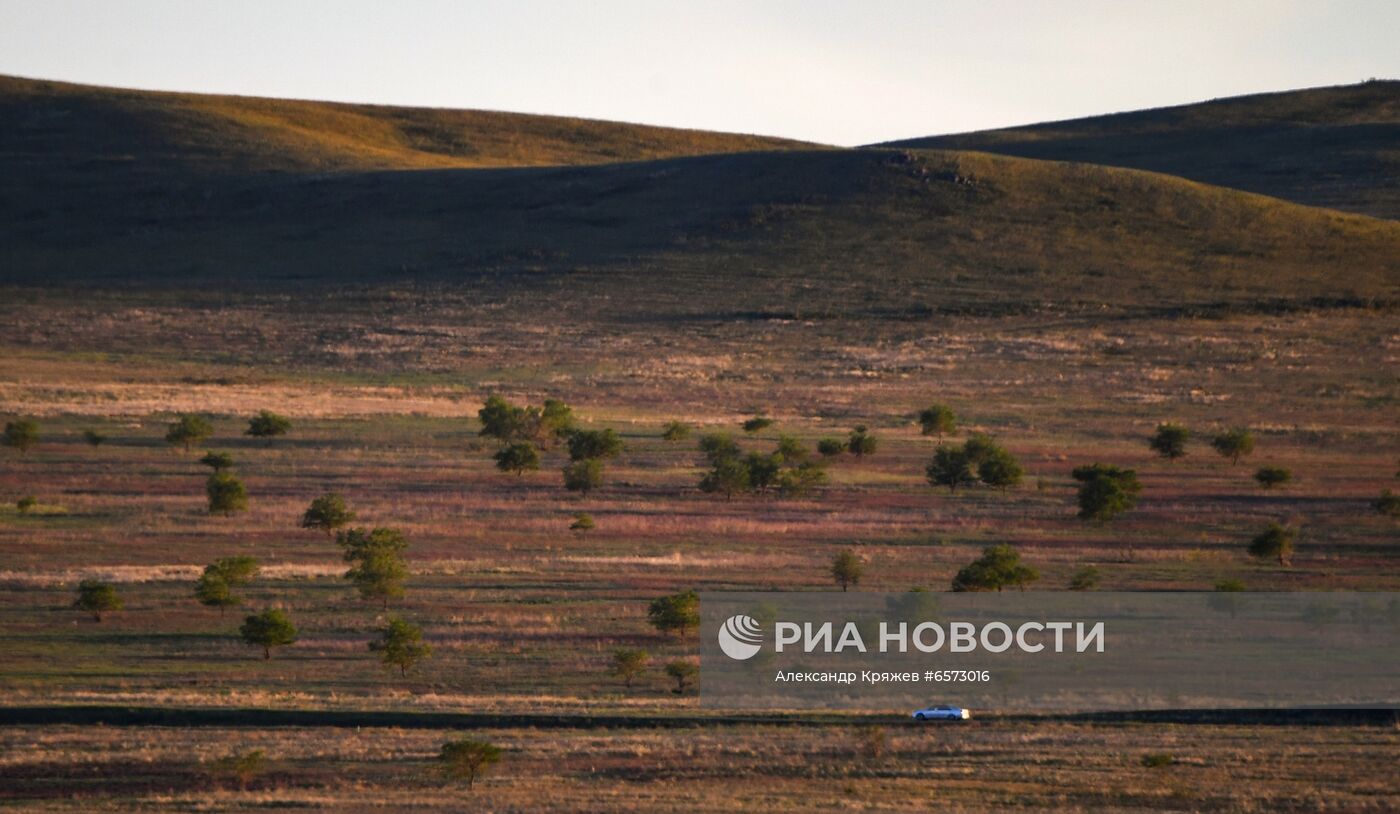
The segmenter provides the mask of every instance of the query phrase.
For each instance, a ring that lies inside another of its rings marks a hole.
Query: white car
[[[967,720],[971,717],[968,709],[950,705],[935,705],[916,710],[912,714],[912,718],[918,721],[933,720]]]

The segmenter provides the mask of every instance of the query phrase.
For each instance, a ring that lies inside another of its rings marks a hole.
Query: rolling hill
[[[1150,172],[953,151],[872,149],[773,149],[592,164],[587,152],[574,152],[578,166],[457,167],[377,166],[358,136],[354,147],[320,149],[314,162],[281,141],[229,141],[205,119],[145,108],[146,93],[112,108],[110,94],[66,86],[65,113],[56,114],[51,97],[8,96],[5,122],[39,122],[26,134],[6,136],[0,159],[0,283],[297,292],[352,286],[456,286],[488,301],[633,320],[675,317],[882,315],[1084,309],[1124,311],[1300,306],[1319,302],[1394,302],[1400,298],[1400,223],[1314,208]],[[522,126],[513,143],[524,155],[543,156],[564,142]],[[346,139],[347,126],[291,128],[303,146]],[[699,133],[670,148],[714,143],[740,150],[744,139]],[[445,161],[448,151],[400,151],[394,161]],[[248,110],[265,102],[209,99],[199,104]],[[574,131],[583,151],[602,143]]]
[[[1313,205],[1400,220],[1400,81],[1372,81],[1361,84],[1235,97],[1194,104],[971,133],[908,139],[888,143],[883,146],[983,151],[1029,158],[1072,161],[1155,171]]]

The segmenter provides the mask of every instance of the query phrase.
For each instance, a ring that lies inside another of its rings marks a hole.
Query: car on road
[[[916,710],[912,714],[912,718],[918,721],[933,720],[970,720],[970,711],[965,708],[951,705],[934,705]]]

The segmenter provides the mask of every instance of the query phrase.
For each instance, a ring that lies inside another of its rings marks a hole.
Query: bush
[[[358,528],[340,532],[336,541],[342,548],[344,561],[352,565],[343,577],[353,583],[363,599],[379,599],[386,610],[390,599],[403,596],[407,569],[402,556],[407,547],[406,537],[395,528],[379,527],[368,531]]]
[[[301,528],[323,530],[329,537],[338,530],[348,525],[356,519],[356,513],[351,511],[343,497],[335,493],[326,493],[312,501],[302,518],[300,524]]]
[[[672,692],[679,695],[684,694],[687,687],[692,684],[699,673],[699,666],[690,661],[679,659],[666,664],[665,671],[668,676],[678,683]]]
[[[268,410],[262,410],[250,420],[248,427],[245,431],[245,435],[256,438],[262,438],[266,439],[284,435],[291,430],[292,425],[290,420]]]
[[[208,510],[210,514],[221,514],[228,516],[236,512],[246,511],[248,503],[248,495],[242,482],[231,474],[224,472],[217,472],[210,476],[206,484],[206,492],[208,500]]]
[[[874,454],[878,446],[878,439],[870,433],[865,425],[857,425],[849,435],[846,445],[847,451],[858,458]]]
[[[107,436],[97,431],[90,429],[83,430],[83,437],[86,443],[94,447],[100,446],[108,440]]]
[[[1213,436],[1211,443],[1212,447],[1222,456],[1231,459],[1232,465],[1238,463],[1239,459],[1252,453],[1255,444],[1253,434],[1247,428],[1234,428]]]
[[[194,445],[201,443],[213,435],[213,426],[206,418],[197,415],[185,414],[178,417],[168,428],[165,439],[170,446],[182,446],[187,453]]]
[[[20,419],[6,423],[3,434],[0,434],[0,442],[5,446],[15,449],[22,455],[26,454],[29,450],[39,442],[39,425],[32,420]]]
[[[843,592],[847,592],[848,586],[858,584],[865,570],[865,566],[857,555],[852,551],[847,550],[841,552],[834,556],[829,571],[830,575],[837,584],[841,586]]]
[[[932,486],[948,486],[951,495],[960,486],[976,482],[971,461],[965,447],[950,447],[938,447],[933,458],[926,468],[926,478]]]
[[[771,419],[760,415],[749,419],[743,422],[742,429],[747,433],[752,434],[756,433],[773,425],[775,422]]]
[[[517,441],[509,444],[498,451],[494,456],[497,468],[504,472],[513,472],[519,477],[526,471],[537,471],[540,466],[540,457],[533,443],[526,441]]]
[[[1254,476],[1255,480],[1265,489],[1289,483],[1292,477],[1290,470],[1282,467],[1266,467],[1258,468]]]
[[[401,677],[405,677],[408,671],[431,656],[432,647],[423,641],[423,632],[420,627],[404,620],[393,618],[379,631],[380,635],[378,639],[369,643],[368,647],[373,652],[379,653],[381,663],[386,667],[399,669]]]
[[[1400,518],[1400,495],[1396,495],[1390,490],[1384,490],[1378,499],[1372,503],[1373,508],[1378,512],[1383,515],[1394,518]]]
[[[689,425],[679,421],[671,421],[666,426],[662,434],[662,438],[670,443],[687,439],[691,435],[692,429]]]
[[[38,507],[38,500],[36,496],[30,495],[19,498],[16,502],[16,507],[19,514],[26,515]]]
[[[235,462],[232,455],[226,452],[208,452],[200,459],[200,463],[213,469],[216,473],[230,469],[234,466]]]
[[[957,429],[957,420],[954,411],[945,405],[934,404],[920,412],[919,421],[923,435],[936,435],[940,443],[945,434],[954,434]]]
[[[614,651],[611,670],[612,674],[624,680],[624,686],[630,688],[634,679],[645,672],[650,661],[650,656],[644,649],[621,648]]]
[[[273,648],[289,645],[296,642],[298,631],[283,611],[275,609],[268,609],[259,614],[247,616],[239,631],[242,639],[248,645],[262,648],[265,660],[270,659]]]
[[[569,525],[570,530],[583,534],[594,529],[596,524],[594,520],[590,514],[581,512],[574,515],[574,521]]]
[[[1173,755],[1162,753],[1150,753],[1142,756],[1140,760],[1142,766],[1149,768],[1160,768],[1173,765],[1176,761]]]
[[[584,431],[576,430],[569,433],[567,442],[570,459],[574,461],[589,460],[603,460],[615,457],[623,451],[623,441],[613,429]]]
[[[843,454],[846,450],[846,442],[838,438],[827,437],[820,439],[817,443],[817,450],[823,457],[834,457]]]
[[[1135,506],[1142,488],[1134,470],[1096,463],[1088,466],[1076,467],[1072,472],[1072,477],[1081,484],[1077,497],[1080,518],[1100,522],[1106,522]]]
[[[1264,530],[1252,538],[1248,550],[1249,555],[1258,558],[1276,558],[1279,564],[1286,567],[1290,565],[1297,531],[1277,523],[1270,523]]]
[[[563,469],[564,484],[567,490],[580,492],[586,495],[593,490],[602,487],[602,462],[595,458],[574,461]]]
[[[1021,563],[1019,553],[1010,545],[1000,544],[987,547],[980,558],[959,571],[952,581],[952,590],[956,592],[1002,590],[1007,587],[1016,587],[1024,590],[1025,586],[1039,579],[1038,570]]]
[[[1158,424],[1155,434],[1149,441],[1149,448],[1162,457],[1174,460],[1186,455],[1186,445],[1190,437],[1190,431],[1182,425],[1170,423]]]
[[[266,771],[268,761],[264,750],[253,750],[243,753],[234,753],[219,759],[210,766],[210,774],[217,778],[227,776],[235,778],[241,789],[246,791],[249,783],[258,776]]]
[[[1068,586],[1070,590],[1079,591],[1089,591],[1096,590],[1101,580],[1100,570],[1090,564],[1077,569],[1072,576]]]
[[[469,790],[473,789],[477,779],[500,760],[503,753],[500,748],[488,742],[468,739],[445,743],[442,747],[438,758],[440,770],[448,780],[466,780]]]
[[[79,584],[78,596],[74,603],[75,608],[90,613],[96,622],[102,622],[103,613],[120,610],[125,606],[114,585],[93,579],[85,579]]]
[[[699,599],[697,594],[692,590],[676,594],[661,597],[651,602],[648,609],[649,621],[659,632],[682,635],[699,626]]]

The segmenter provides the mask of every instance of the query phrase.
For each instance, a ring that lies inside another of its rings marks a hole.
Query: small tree
[[[213,427],[209,420],[199,415],[185,414],[179,416],[176,421],[169,425],[165,440],[172,446],[182,446],[187,453],[195,444],[200,444],[213,435]]]
[[[23,456],[40,441],[39,426],[34,420],[20,419],[6,423],[3,434],[0,438],[0,443],[16,450]]]
[[[936,486],[948,486],[951,495],[960,486],[974,483],[976,479],[972,470],[972,463],[965,448],[950,447],[938,447],[933,458],[926,468],[926,477],[930,484]]]
[[[1025,586],[1039,579],[1039,574],[1037,570],[1021,562],[1019,553],[1010,545],[1001,544],[987,547],[980,558],[959,571],[952,580],[952,590],[957,592],[968,591],[1001,591],[1007,587],[1016,587],[1024,590]]]
[[[569,529],[581,535],[585,534],[595,528],[596,524],[593,518],[589,513],[581,512],[574,515],[574,521],[570,524]]]
[[[710,433],[701,437],[698,443],[698,448],[712,465],[722,460],[739,458],[743,452],[740,447],[728,433]]]
[[[1081,483],[1077,498],[1080,519],[1108,522],[1118,515],[1134,507],[1142,488],[1134,470],[1096,463],[1088,466],[1075,467],[1071,476]]]
[[[262,648],[265,660],[270,659],[273,648],[289,645],[297,641],[297,630],[283,611],[276,609],[268,609],[259,614],[247,616],[239,631],[244,642],[250,646]]]
[[[698,486],[702,492],[713,494],[723,494],[728,501],[734,494],[748,492],[751,487],[751,469],[745,462],[732,458],[722,458],[714,463],[712,470],[704,475]]]
[[[846,550],[835,555],[829,569],[830,576],[841,587],[843,592],[848,591],[848,586],[858,584],[864,572],[864,565],[858,556],[852,551]]]
[[[699,666],[690,661],[679,659],[667,663],[664,669],[667,675],[678,683],[673,691],[677,695],[683,694],[699,673]]]
[[[231,469],[235,463],[232,455],[227,452],[208,452],[200,459],[200,463],[213,469],[216,473]]]
[[[766,455],[755,451],[747,456],[744,463],[748,470],[750,488],[760,493],[765,493],[768,489],[776,484],[782,467],[782,458],[776,454]]]
[[[1372,503],[1373,508],[1378,512],[1383,515],[1394,518],[1400,518],[1400,496],[1387,489],[1383,491],[1377,500]]]
[[[663,440],[670,442],[682,441],[690,437],[692,429],[689,425],[679,421],[671,421],[666,426],[662,434]]]
[[[1253,434],[1246,428],[1233,428],[1214,436],[1211,442],[1212,447],[1222,456],[1230,459],[1232,464],[1237,464],[1240,458],[1248,455],[1253,452],[1255,444]]]
[[[849,435],[846,446],[847,451],[858,458],[874,454],[878,447],[878,439],[869,432],[866,425],[857,425]]]
[[[699,626],[699,599],[694,590],[684,592],[655,599],[649,605],[648,616],[651,623],[659,632],[682,636]]]
[[[248,427],[244,434],[253,438],[269,439],[287,434],[292,428],[291,420],[268,410],[262,410],[250,420]]]
[[[1024,470],[1014,456],[1003,448],[996,447],[980,461],[977,467],[978,477],[984,484],[1002,491],[1020,484],[1024,475]]]
[[[828,482],[828,478],[824,465],[819,462],[809,461],[796,466],[784,469],[778,479],[778,488],[781,495],[785,497],[800,497],[806,495],[814,489]]]
[[[94,447],[100,446],[108,440],[106,435],[92,429],[87,429],[83,431],[83,437],[85,442]]]
[[[1085,565],[1074,572],[1069,583],[1069,589],[1075,591],[1089,591],[1096,590],[1101,580],[1099,569],[1092,565]]]
[[[205,606],[218,608],[222,617],[226,608],[240,604],[243,599],[233,593],[233,588],[246,584],[256,577],[260,567],[255,559],[246,555],[219,559],[205,568],[195,587],[195,595],[198,601]]]
[[[1280,565],[1286,567],[1290,565],[1297,530],[1275,523],[1270,523],[1264,530],[1252,538],[1247,552],[1252,556],[1258,558],[1276,558]]]
[[[777,457],[784,465],[797,465],[806,461],[810,455],[807,449],[797,437],[783,434],[779,436],[775,451]]]
[[[19,514],[23,515],[27,515],[38,507],[38,500],[36,496],[32,495],[27,495],[16,500],[16,508]]]
[[[236,779],[241,790],[246,791],[249,783],[266,770],[267,760],[264,750],[253,750],[243,753],[234,753],[219,759],[212,764],[210,773],[216,777],[230,776]]]
[[[408,671],[431,656],[432,646],[423,641],[423,632],[420,627],[402,619],[393,618],[381,629],[379,638],[369,643],[369,650],[379,653],[381,662],[387,667],[399,669],[401,677],[406,677]]]
[[[1149,442],[1149,448],[1162,457],[1174,460],[1186,455],[1186,445],[1190,437],[1190,430],[1182,425],[1171,423],[1165,423],[1157,425],[1156,432]]]
[[[612,674],[624,680],[625,687],[630,688],[634,679],[645,672],[650,661],[650,656],[645,650],[639,649],[619,648],[613,652]]]
[[[77,609],[90,613],[96,622],[101,622],[104,613],[120,610],[125,606],[114,585],[94,579],[85,579],[80,582],[78,590],[78,596],[73,606]]]
[[[477,779],[486,773],[488,769],[498,763],[503,753],[502,749],[488,742],[468,739],[445,743],[442,747],[438,758],[441,771],[447,779],[455,781],[466,781],[469,790],[472,790]]]
[[[557,438],[565,438],[573,431],[575,424],[572,408],[561,400],[553,399],[546,399],[540,412],[539,423],[539,429],[536,435],[536,440],[542,441],[546,439]]]
[[[312,501],[302,518],[300,524],[301,528],[323,530],[330,538],[340,529],[347,526],[357,518],[355,512],[351,511],[343,497],[335,493],[326,493]]]
[[[957,420],[954,411],[946,405],[934,404],[920,412],[919,421],[923,435],[935,435],[941,445],[944,435],[956,433],[957,427]]]
[[[590,492],[602,486],[602,462],[595,458],[574,461],[563,469],[564,484],[567,490],[580,492],[586,496]]]
[[[1284,485],[1290,482],[1292,477],[1290,469],[1281,467],[1266,466],[1258,469],[1253,477],[1264,489],[1270,489],[1276,486]]]
[[[758,415],[743,422],[742,427],[745,433],[754,434],[763,430],[773,425],[775,421],[762,415]]]
[[[572,461],[590,460],[606,460],[617,456],[623,451],[624,445],[617,433],[611,429],[602,430],[573,430],[568,437],[568,451]]]
[[[821,438],[817,443],[817,449],[818,453],[825,457],[835,457],[843,454],[846,450],[846,443],[842,439],[830,437]]]
[[[221,514],[229,516],[236,512],[246,511],[248,503],[247,490],[238,478],[227,472],[217,472],[210,476],[206,484],[206,491],[208,499],[208,510],[210,514]]]
[[[528,419],[528,411],[520,407],[511,404],[499,396],[491,395],[477,414],[482,425],[480,436],[493,437],[505,443],[529,439],[532,434]]]
[[[380,599],[386,610],[389,600],[403,595],[407,568],[402,556],[407,547],[407,542],[403,534],[397,529],[381,527],[369,531],[359,528],[342,531],[337,536],[337,541],[343,550],[343,559],[352,566],[343,577],[352,582],[364,599]]]
[[[496,453],[494,457],[498,469],[505,472],[512,472],[519,476],[523,475],[523,471],[534,471],[540,469],[540,457],[533,443],[526,441],[518,441],[505,446]]]

